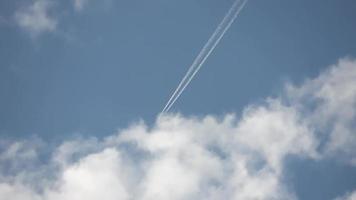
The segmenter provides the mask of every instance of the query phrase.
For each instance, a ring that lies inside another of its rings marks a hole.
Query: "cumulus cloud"
[[[84,199],[93,200],[101,199],[110,200],[147,200],[234,199],[263,199],[267,200],[290,199],[297,199],[297,197],[285,181],[285,169],[284,162],[287,157],[302,157],[308,159],[320,159],[342,155],[346,161],[350,162],[355,159],[355,152],[351,147],[355,144],[355,127],[351,124],[355,119],[355,91],[356,61],[344,59],[317,77],[299,86],[288,85],[284,94],[277,98],[267,98],[263,104],[247,106],[240,117],[232,113],[221,118],[209,115],[201,118],[176,115],[162,116],[153,126],[147,126],[144,122],[140,122],[103,139],[91,138],[66,141],[54,149],[48,159],[40,161],[39,154],[41,147],[32,143],[26,145],[16,142],[5,146],[6,151],[0,155],[0,198],[20,200],[74,200]],[[7,164],[14,157],[19,165],[25,163],[36,168],[15,168]],[[342,199],[354,199],[354,194],[347,195]]]
[[[46,32],[52,32],[56,30],[57,24],[58,22],[56,17],[52,16],[50,12],[53,7],[53,2],[48,0],[34,0],[29,6],[19,9],[15,14],[15,18],[18,25],[22,28],[28,31],[33,35],[35,36]]]
[[[24,196],[11,196],[25,193],[26,198],[53,200],[99,199],[104,198],[108,200],[115,199],[159,199],[229,199],[289,199],[294,198],[281,183],[281,161],[283,157],[278,149],[282,149],[290,154],[298,155],[305,151],[312,152],[312,146],[307,146],[303,150],[292,148],[292,142],[299,143],[295,139],[295,135],[281,134],[280,142],[276,142],[277,150],[268,148],[266,144],[270,142],[268,135],[272,130],[263,131],[264,127],[254,130],[258,134],[268,134],[255,144],[247,142],[240,137],[239,133],[244,134],[246,123],[261,113],[257,111],[248,115],[245,122],[240,122],[233,116],[228,116],[224,119],[220,120],[210,116],[200,119],[187,118],[180,116],[167,116],[158,121],[155,127],[149,128],[140,123],[120,132],[101,141],[91,140],[68,141],[59,146],[53,154],[52,159],[46,167],[57,169],[57,173],[52,180],[43,181],[44,185],[40,185],[41,193],[32,188],[32,181],[24,182],[16,176],[4,177],[0,186],[1,196],[5,196],[20,199]],[[288,116],[292,123],[298,123],[293,116]],[[313,139],[311,135],[305,138],[311,144]],[[38,178],[36,175],[32,175],[35,182]],[[259,148],[259,144],[264,146]],[[22,173],[21,168],[18,173]]]
[[[322,134],[320,137],[326,138],[322,147],[324,154],[333,155],[340,155],[340,153],[345,156],[352,163],[354,163],[356,158],[356,133],[355,135],[356,125],[356,61],[348,58],[340,60],[336,65],[332,66],[318,77],[307,81],[301,87],[296,87],[291,85],[287,86],[288,96],[292,105],[298,109],[300,113],[303,113],[306,122],[311,126],[318,130]]]

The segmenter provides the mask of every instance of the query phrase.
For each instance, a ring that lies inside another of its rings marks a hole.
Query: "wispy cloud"
[[[63,6],[58,6],[62,3],[58,1],[48,0],[31,0],[29,4],[23,5],[19,8],[17,10],[14,15],[15,21],[18,26],[31,34],[31,36],[36,37],[45,33],[50,33],[57,32],[59,28],[60,20],[57,13],[63,13]],[[75,11],[76,12],[82,11],[89,0],[73,0],[71,1]],[[2,23],[3,19],[0,17],[0,24]],[[60,31],[62,35],[63,31]]]
[[[74,0],[74,8],[78,11],[82,11],[84,7],[88,2],[88,0]]]
[[[356,89],[355,85],[356,69],[356,60],[343,59],[316,78],[307,81],[299,87],[289,84],[281,97],[267,98],[263,104],[247,106],[240,118],[233,114],[219,118],[212,116],[206,116],[201,118],[172,115],[164,115],[150,128],[142,122],[137,123],[112,135],[102,139],[92,138],[66,141],[54,149],[46,162],[38,162],[43,147],[36,145],[26,145],[20,142],[4,144],[2,148],[7,150],[0,155],[0,196],[5,199],[20,200],[77,200],[81,199],[94,200],[102,199],[109,200],[125,199],[140,200],[234,199],[298,199],[286,182],[284,161],[286,157],[303,157],[311,160],[342,157],[344,161],[351,162],[356,156],[356,150],[352,148],[356,145],[355,128],[352,124],[356,117]],[[354,198],[354,193],[343,198],[349,200]],[[322,133],[326,141],[319,139]],[[22,168],[14,168],[10,166],[25,166]],[[23,152],[34,152],[28,154]]]
[[[46,0],[34,0],[28,7],[24,7],[18,10],[15,14],[15,18],[18,25],[29,32],[34,36],[40,35],[40,34],[48,32],[52,32],[55,31],[57,26],[58,22],[57,18],[51,15],[50,11],[53,7],[53,2]]]

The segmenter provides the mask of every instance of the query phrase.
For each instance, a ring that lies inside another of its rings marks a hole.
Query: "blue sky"
[[[156,116],[162,108],[197,54],[233,2],[229,0],[155,0],[151,1],[131,0],[67,0],[63,1],[49,0],[2,0],[0,6],[0,136],[3,156],[15,142],[25,143],[24,148],[36,148],[36,157],[46,148],[31,140],[61,144],[80,138],[98,138],[101,148],[81,154],[83,161],[94,152],[106,154],[106,143],[102,144],[101,138],[110,138],[118,129],[130,132],[132,124],[141,120],[149,127],[160,126],[161,122],[156,122]],[[166,121],[182,120],[182,126],[193,123],[192,127],[210,126],[203,121],[186,122],[192,117],[203,118],[213,116],[218,120],[226,117],[229,112],[236,116],[238,133],[244,126],[244,119],[248,120],[250,115],[245,116],[249,106],[256,109],[251,115],[260,113],[258,108],[265,108],[269,111],[281,111],[266,99],[271,98],[280,100],[282,105],[291,106],[305,122],[307,127],[328,136],[314,136],[321,139],[316,147],[318,156],[312,155],[312,147],[299,157],[299,150],[282,150],[284,168],[277,177],[278,181],[287,187],[283,193],[292,193],[296,199],[334,199],[352,192],[356,187],[356,170],[354,164],[346,164],[356,159],[355,144],[354,112],[356,105],[354,79],[356,48],[356,2],[352,0],[337,1],[327,0],[302,1],[262,0],[250,0],[197,76],[174,106],[172,111],[181,114]],[[344,92],[348,99],[331,99],[329,93],[317,95],[315,88],[328,87],[329,79],[333,83],[343,82],[334,90]],[[325,105],[316,100],[321,96],[334,103]],[[9,165],[10,161],[3,158],[0,162],[0,170]],[[342,136],[335,134],[340,126],[347,130]],[[49,196],[41,196],[47,200],[60,198],[50,192]],[[352,77],[344,77],[342,69],[348,69]],[[289,84],[298,89],[292,92],[285,88]],[[1,174],[0,182],[6,183],[5,178],[6,174]],[[244,140],[238,139],[238,144],[250,144]],[[58,176],[65,174],[67,168],[62,168]],[[325,120],[316,122],[314,114]],[[350,143],[340,142],[344,135]],[[257,199],[274,199],[266,196]],[[335,67],[335,74],[328,71]],[[218,123],[217,130],[224,125]],[[74,161],[67,166],[78,164]],[[344,109],[352,113],[338,111]],[[336,145],[328,148],[328,143]],[[300,109],[299,103],[306,108]],[[342,106],[333,102],[342,102]],[[292,159],[287,152],[292,152]]]

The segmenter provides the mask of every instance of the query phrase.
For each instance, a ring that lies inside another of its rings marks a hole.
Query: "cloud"
[[[27,183],[17,176],[3,177],[3,183],[0,187],[1,196],[11,197],[18,194],[25,194],[33,199],[60,200],[90,199],[94,200],[104,198],[108,200],[115,199],[163,199],[236,199],[289,199],[293,197],[281,183],[281,162],[275,159],[283,159],[278,150],[271,150],[269,154],[265,154],[266,146],[261,149],[256,147],[262,143],[268,143],[269,140],[261,139],[260,143],[245,145],[245,141],[238,137],[240,131],[240,126],[244,126],[244,121],[241,125],[233,115],[221,120],[208,116],[202,119],[195,119],[178,116],[167,116],[160,121],[151,129],[140,123],[120,132],[101,141],[89,140],[68,141],[59,146],[53,154],[51,162],[44,167],[58,170],[54,179],[43,181],[43,185],[38,186],[43,192],[38,194],[31,184],[37,180],[41,174],[27,177]],[[282,141],[289,143],[294,142],[293,136],[284,134]],[[286,147],[291,154],[299,155],[301,151],[297,150],[290,150]],[[271,164],[267,161],[271,158],[278,164]],[[18,173],[24,173],[20,168]],[[25,158],[23,162],[29,162]],[[255,112],[252,117],[259,113]]]
[[[352,124],[355,119],[355,89],[356,61],[349,59],[341,59],[337,65],[331,67],[316,78],[307,81],[299,86],[287,85],[282,97],[267,98],[263,104],[247,106],[240,117],[232,113],[220,118],[208,115],[200,118],[177,115],[169,115],[161,117],[153,126],[148,126],[142,121],[103,139],[93,138],[65,141],[51,152],[47,159],[41,159],[42,146],[35,142],[16,142],[2,145],[5,150],[0,156],[0,196],[6,199],[25,200],[77,200],[82,199],[95,200],[99,199],[112,200],[153,200],[227,199],[262,199],[267,200],[298,199],[286,181],[284,161],[288,157],[302,157],[306,159],[318,159],[343,157],[343,161],[350,162],[355,159],[355,151],[350,147],[355,146],[355,128]],[[353,194],[343,199],[353,199]],[[18,167],[7,163],[16,162]]]
[[[86,3],[87,5],[88,1],[89,0],[74,0],[74,8],[78,11],[84,10],[83,9]]]
[[[346,195],[344,195],[341,197],[336,198],[335,200],[356,200],[356,190],[351,193],[347,193]]]
[[[356,156],[356,133],[355,135],[356,125],[356,61],[348,58],[340,60],[337,65],[332,66],[325,72],[315,79],[309,80],[300,87],[296,87],[291,85],[287,86],[287,94],[292,105],[298,109],[300,113],[303,113],[303,117],[308,124],[316,129],[322,134],[320,137],[324,137],[323,153],[329,155],[344,155],[351,162],[355,162]]]
[[[51,10],[53,6],[53,2],[48,0],[34,0],[29,6],[18,10],[15,14],[15,19],[18,25],[29,32],[34,36],[36,36],[46,32],[51,32],[55,31],[57,26],[58,22],[57,18],[56,18],[50,14],[50,10]]]
[[[69,9],[67,4],[61,1],[47,0],[30,0],[27,4],[23,5],[16,9],[14,16],[15,23],[21,28],[28,32],[32,37],[37,37],[45,33],[54,33],[68,39],[68,34],[65,30],[61,30],[61,27],[59,27],[60,21],[67,17],[71,16],[66,8]],[[69,6],[74,8],[74,13],[76,14],[84,9],[89,2],[89,0],[71,0]],[[0,25],[9,23],[6,19],[0,16]],[[109,3],[111,2],[106,0],[99,3]],[[73,11],[73,9],[69,10]]]

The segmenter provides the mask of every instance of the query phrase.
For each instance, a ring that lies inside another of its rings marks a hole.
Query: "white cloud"
[[[342,153],[351,162],[356,159],[356,133],[355,135],[356,125],[356,61],[351,59],[346,58],[340,60],[337,65],[332,66],[325,72],[316,78],[308,81],[300,87],[288,86],[287,88],[289,97],[295,107],[304,115],[305,121],[324,135],[327,139],[323,149],[324,154],[330,155]]]
[[[336,198],[335,200],[356,200],[356,190],[351,193],[348,193],[344,195],[341,197]]]
[[[351,122],[355,121],[355,109],[353,105],[356,99],[354,79],[356,70],[356,61],[344,59],[318,77],[305,83],[301,86],[287,86],[286,98],[268,98],[263,105],[252,105],[247,107],[240,119],[232,114],[220,119],[213,116],[206,116],[202,118],[186,117],[177,115],[165,116],[156,122],[153,127],[147,127],[143,121],[101,140],[95,138],[67,141],[55,149],[47,162],[38,165],[36,169],[18,168],[11,174],[5,173],[9,158],[16,158],[17,162],[23,161],[29,163],[33,160],[39,160],[38,153],[23,154],[23,152],[39,152],[35,145],[21,145],[17,142],[7,146],[0,160],[0,182],[0,197],[18,200],[78,200],[82,199],[95,200],[100,199],[157,200],[224,199],[228,200],[239,199],[263,199],[267,200],[290,199],[297,199],[292,188],[288,188],[284,178],[284,159],[291,156],[313,159],[322,159],[326,156],[341,155],[350,162],[355,159],[355,153],[350,146],[355,144],[353,139],[355,130]],[[327,135],[325,142],[320,139],[320,134]],[[343,199],[354,199],[353,194]],[[338,134],[337,141],[333,135]]]
[[[35,0],[27,7],[25,7],[19,10],[15,13],[15,18],[18,25],[22,28],[28,31],[34,36],[36,36],[42,33],[55,31],[58,23],[56,18],[50,14],[50,11],[53,6],[53,2],[52,2],[48,0]]]
[[[8,196],[22,194],[30,196],[34,199],[57,200],[74,200],[85,199],[94,200],[102,198],[109,200],[114,199],[161,200],[170,199],[174,200],[191,199],[294,199],[293,194],[287,193],[287,189],[282,183],[282,175],[280,171],[283,157],[280,151],[286,151],[290,155],[301,155],[302,151],[294,150],[292,143],[298,143],[299,139],[284,133],[280,135],[281,141],[290,145],[275,149],[272,145],[270,150],[266,144],[270,142],[269,136],[271,130],[266,131],[254,130],[263,136],[258,143],[254,144],[248,139],[241,139],[239,135],[245,135],[245,125],[250,119],[261,113],[250,110],[251,113],[240,122],[233,116],[228,116],[222,121],[210,116],[200,119],[194,119],[177,116],[168,116],[158,121],[155,127],[151,129],[140,123],[105,139],[102,141],[92,140],[69,141],[58,147],[54,153],[49,164],[43,166],[57,171],[53,179],[46,179],[38,186],[43,193],[36,192],[32,185],[32,181],[38,181],[40,174],[32,175],[26,178],[27,182],[17,176],[6,177],[5,173],[1,179],[0,196]],[[304,148],[306,152],[313,151],[312,146]],[[299,123],[289,116],[292,123]],[[305,137],[309,140],[313,140],[311,135]],[[28,171],[20,171],[19,174],[26,174]],[[22,195],[12,197],[21,199]],[[264,145],[260,150],[259,145]],[[272,158],[273,162],[268,162]],[[310,134],[306,132],[302,134]]]
[[[261,106],[249,108],[245,111],[242,119],[238,127],[238,134],[236,134],[241,144],[246,145],[250,148],[261,153],[265,157],[267,162],[277,170],[280,167],[284,157],[288,154],[298,154],[307,155],[311,157],[317,157],[316,148],[317,144],[313,136],[312,130],[303,122],[301,117],[295,108],[285,106],[278,100],[268,100],[267,106]]]
[[[4,183],[0,183],[0,189],[1,199],[12,200],[41,200],[41,197],[33,192],[30,188],[22,185],[12,184]]]
[[[126,189],[127,184],[125,183],[126,175],[125,171],[122,167],[126,163],[122,163],[119,152],[114,149],[108,148],[100,152],[88,155],[76,163],[71,165],[64,169],[57,183],[58,187],[55,187],[46,191],[45,198],[52,200],[78,200],[82,199],[93,200],[103,199],[107,200],[128,199],[129,195]]]

